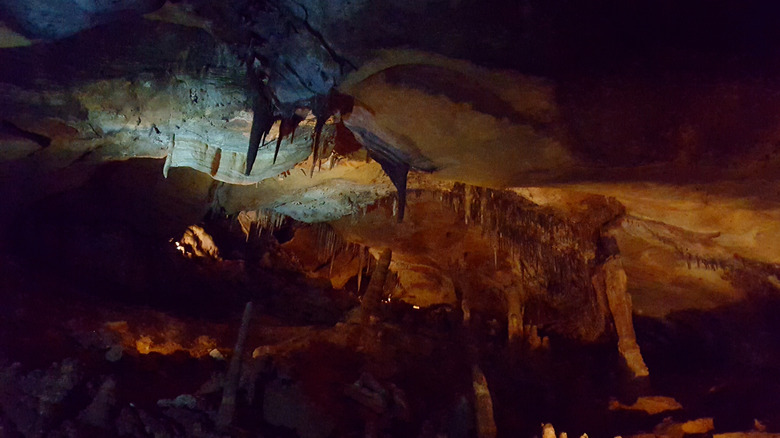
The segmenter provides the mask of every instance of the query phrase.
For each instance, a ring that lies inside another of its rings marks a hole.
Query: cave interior
[[[0,437],[417,437],[424,438],[567,437],[780,438],[780,184],[780,4],[767,0],[483,0],[0,0]]]

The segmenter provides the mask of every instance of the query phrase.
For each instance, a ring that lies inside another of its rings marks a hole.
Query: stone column
[[[594,285],[597,289],[597,293],[605,293],[610,311],[612,315],[618,337],[618,349],[635,377],[649,376],[649,371],[644,361],[637,343],[632,318],[632,304],[630,295],[627,291],[627,279],[620,255],[611,255],[603,264],[594,278]]]
[[[381,301],[384,297],[384,286],[387,278],[392,252],[389,248],[382,249],[382,251],[373,272],[367,289],[361,300],[360,319],[361,323],[368,323],[371,316],[376,314],[380,306]]]

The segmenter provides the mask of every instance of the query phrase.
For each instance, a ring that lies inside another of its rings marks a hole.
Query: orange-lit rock
[[[682,424],[682,431],[686,434],[703,434],[708,433],[714,430],[713,418],[699,418],[701,419],[691,420],[686,422]]]
[[[679,410],[683,408],[675,399],[665,396],[642,396],[644,397],[639,397],[635,403],[629,406],[624,405],[614,400],[610,401],[609,408],[611,410],[626,410],[641,411],[650,415],[654,415],[662,412]]]

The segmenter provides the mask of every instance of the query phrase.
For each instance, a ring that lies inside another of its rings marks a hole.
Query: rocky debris
[[[175,432],[176,427],[164,418],[160,418],[147,411],[144,409],[137,409],[137,415],[144,428],[144,432],[153,436],[170,437],[181,436]]]
[[[391,383],[383,384],[381,383],[369,373],[363,372],[358,380],[352,384],[345,387],[344,394],[377,415],[386,417],[382,422],[387,423],[396,418],[408,420],[410,414],[408,405],[405,394],[398,387]]]
[[[316,404],[305,395],[300,384],[283,379],[276,379],[268,384],[265,389],[263,403],[263,411],[264,419],[269,423],[276,426],[283,426],[295,430],[301,438],[323,438],[329,436],[334,427],[334,420],[328,416],[323,414]]]
[[[60,412],[67,397],[75,387],[81,383],[82,377],[81,365],[76,359],[68,358],[59,363],[53,363],[47,370],[33,370],[26,374],[21,373],[21,365],[17,363],[0,369],[0,407],[6,416],[13,421],[18,431],[27,437],[38,437],[43,436],[53,428],[60,426],[57,422],[60,416]]]
[[[164,410],[163,415],[174,422],[177,427],[175,436],[207,438],[224,438],[229,435],[215,430],[208,411],[198,411],[183,407],[178,408],[172,407]],[[239,435],[242,431],[236,431]]]
[[[18,364],[3,368],[0,372],[0,431],[3,436],[45,437],[116,436],[145,438],[149,436],[164,437],[211,437],[224,436],[214,432],[214,426],[210,417],[216,414],[205,404],[200,404],[193,395],[183,394],[171,400],[162,399],[157,402],[158,410],[152,407],[140,408],[131,403],[122,405],[118,399],[118,387],[127,383],[124,379],[133,379],[129,375],[97,377],[82,376],[84,365],[72,359],[67,359],[55,364],[46,370],[35,370],[25,374],[20,373]],[[93,398],[87,404],[88,396]]]
[[[388,409],[388,393],[376,379],[370,373],[362,373],[360,377],[354,384],[348,385],[345,389],[345,394],[365,407],[377,414],[382,414]]]
[[[112,429],[111,416],[111,411],[114,407],[116,403],[116,381],[114,377],[109,376],[104,379],[91,403],[80,413],[77,418],[80,422],[103,429]]]
[[[134,407],[130,406],[123,406],[114,421],[114,429],[116,430],[117,436],[138,438],[146,436],[143,423],[141,421]]]

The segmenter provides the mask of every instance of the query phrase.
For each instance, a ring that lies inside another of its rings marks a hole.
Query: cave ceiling
[[[774,22],[778,7],[770,2],[618,2],[420,0],[386,1],[180,1],[138,0],[108,1],[0,0],[0,174],[4,229],[41,199],[85,185],[106,162],[152,158],[170,186],[158,208],[202,215],[190,202],[199,196],[222,214],[267,210],[307,223],[328,222],[350,240],[374,247],[393,246],[399,255],[395,263],[453,270],[466,259],[449,260],[444,252],[453,250],[440,234],[454,222],[469,221],[470,211],[451,217],[432,208],[439,193],[496,191],[523,199],[597,233],[612,234],[621,248],[637,312],[657,315],[692,307],[714,307],[746,296],[734,273],[749,268],[763,288],[777,292],[780,257],[780,33]],[[470,254],[483,262],[491,257],[487,247]],[[370,212],[383,204],[388,214]],[[477,238],[460,229],[462,240]]]

